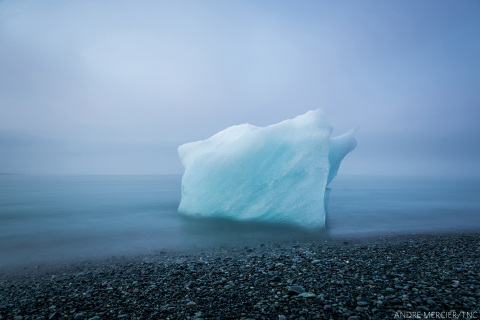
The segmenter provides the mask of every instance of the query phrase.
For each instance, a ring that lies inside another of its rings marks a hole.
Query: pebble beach
[[[382,236],[331,238],[313,241],[268,242],[243,245],[225,245],[186,251],[162,251],[146,255],[102,258],[59,265],[43,265],[25,266],[0,271],[0,319],[26,320],[31,319],[82,319],[91,320],[114,319],[352,319],[443,318],[480,319],[480,232],[449,234],[415,234]]]

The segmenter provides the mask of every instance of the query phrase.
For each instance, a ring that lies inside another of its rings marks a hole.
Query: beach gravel
[[[293,241],[251,244],[244,246],[225,245],[193,251],[161,252],[149,255],[105,258],[56,266],[20,267],[10,270],[3,270],[0,276],[0,319],[83,319],[87,320],[120,319],[352,319],[386,319],[405,318],[413,313],[424,316],[428,313],[456,312],[466,318],[480,318],[480,233],[460,233],[456,234],[404,235],[329,239],[314,241]]]

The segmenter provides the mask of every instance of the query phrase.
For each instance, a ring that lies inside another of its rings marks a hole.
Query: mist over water
[[[328,226],[331,234],[385,233],[390,232],[398,233],[417,232],[450,232],[476,229],[480,229],[480,201],[477,196],[480,192],[480,178],[452,177],[425,177],[403,176],[337,176],[330,186],[332,190],[329,203]]]
[[[321,241],[330,236],[420,232],[453,231],[480,229],[480,201],[476,199],[480,191],[480,179],[398,177],[339,176],[332,182],[327,220],[328,231],[315,230],[306,232],[302,229],[287,226],[230,221],[218,219],[200,219],[183,217],[176,213],[180,198],[181,175],[133,176],[50,176],[0,175],[0,267],[31,263],[55,263],[104,256],[149,253],[159,250],[174,250],[193,249],[204,246],[231,244],[247,245],[260,242],[307,238]]]

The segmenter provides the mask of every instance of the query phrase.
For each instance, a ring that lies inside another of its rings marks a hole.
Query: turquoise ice
[[[185,169],[182,179],[182,193],[178,212],[189,216],[221,217],[233,219],[293,224],[306,227],[324,227],[328,194],[327,186],[336,175],[343,158],[356,147],[355,129],[340,136],[331,137],[332,128],[322,111],[318,109],[292,119],[264,127],[259,127],[248,124],[233,126],[217,133],[208,139],[184,144],[178,148],[179,155]]]

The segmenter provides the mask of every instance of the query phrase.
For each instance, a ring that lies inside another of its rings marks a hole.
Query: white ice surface
[[[247,220],[294,224],[306,227],[321,227],[325,226],[326,204],[326,186],[336,175],[342,159],[356,147],[355,130],[337,137],[331,137],[332,128],[321,110],[314,110],[290,120],[286,120],[270,126],[261,127],[245,124],[230,127],[217,133],[208,139],[184,144],[177,149],[185,170],[182,180],[182,195],[178,211],[183,214],[194,216],[223,217],[238,220]]]

